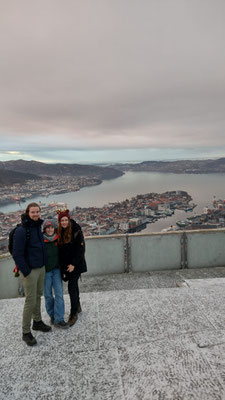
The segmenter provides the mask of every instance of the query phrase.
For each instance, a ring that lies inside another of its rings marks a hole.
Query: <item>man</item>
[[[15,231],[13,239],[13,258],[20,272],[20,276],[23,284],[25,295],[25,301],[23,313],[22,328],[23,333],[22,338],[28,346],[34,346],[37,342],[31,332],[31,320],[33,317],[33,324],[32,329],[47,332],[51,330],[51,327],[47,325],[42,321],[41,314],[41,298],[43,291],[45,272],[45,253],[43,236],[41,230],[41,225],[43,221],[40,218],[40,206],[35,203],[30,203],[27,207],[25,213],[21,217],[21,225]]]

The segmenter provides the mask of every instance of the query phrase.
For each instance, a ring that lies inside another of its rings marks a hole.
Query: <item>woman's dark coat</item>
[[[85,254],[85,246],[84,237],[80,225],[75,222],[75,221],[71,219],[72,233],[72,238],[70,243],[60,244],[58,245],[59,253],[59,261],[62,274],[64,280],[68,280],[74,274],[80,275],[82,273],[87,272],[87,266],[84,254]],[[70,264],[75,267],[73,272],[67,272],[67,268]]]

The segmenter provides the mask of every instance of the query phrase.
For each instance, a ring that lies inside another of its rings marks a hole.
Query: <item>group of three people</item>
[[[36,203],[30,203],[27,207],[25,212],[21,217],[21,224],[15,231],[13,238],[13,258],[18,268],[24,289],[25,297],[22,324],[22,339],[30,346],[37,343],[31,332],[31,322],[33,318],[32,330],[47,332],[51,330],[51,326],[47,325],[42,321],[41,312],[41,298],[44,288],[44,293],[46,309],[50,317],[51,323],[60,328],[67,328],[75,323],[81,310],[78,282],[80,274],[87,271],[87,267],[85,259],[85,244],[83,234],[81,228],[74,220],[70,218],[69,210],[63,210],[58,212],[58,228],[55,219],[49,218],[44,221],[40,218],[40,206]],[[68,291],[71,305],[68,323],[64,322],[64,305],[62,279],[68,282]]]

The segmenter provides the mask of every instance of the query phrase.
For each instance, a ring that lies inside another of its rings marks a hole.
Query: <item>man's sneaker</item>
[[[53,325],[54,325],[54,317],[51,317],[50,320],[50,324]]]
[[[23,333],[22,337],[23,341],[25,341],[28,346],[32,346],[37,344],[37,342],[35,338],[33,336],[31,332],[27,333]]]
[[[74,313],[76,314],[70,315],[68,322],[68,325],[71,326],[73,326],[77,320],[78,318],[78,313]]]
[[[41,319],[41,321],[35,321],[34,319],[32,329],[38,331],[47,332],[52,330],[52,328],[44,323]]]
[[[61,321],[53,325],[57,328],[66,329],[70,328],[69,327],[68,322],[67,324],[64,320]]]
[[[82,309],[80,303],[79,303],[77,311],[78,313],[82,312]]]

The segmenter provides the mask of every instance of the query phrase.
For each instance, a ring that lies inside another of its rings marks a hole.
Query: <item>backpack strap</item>
[[[26,247],[30,239],[30,231],[29,227],[25,226],[24,226],[21,224],[17,224],[17,227],[21,227],[21,226],[25,228],[26,232]]]

